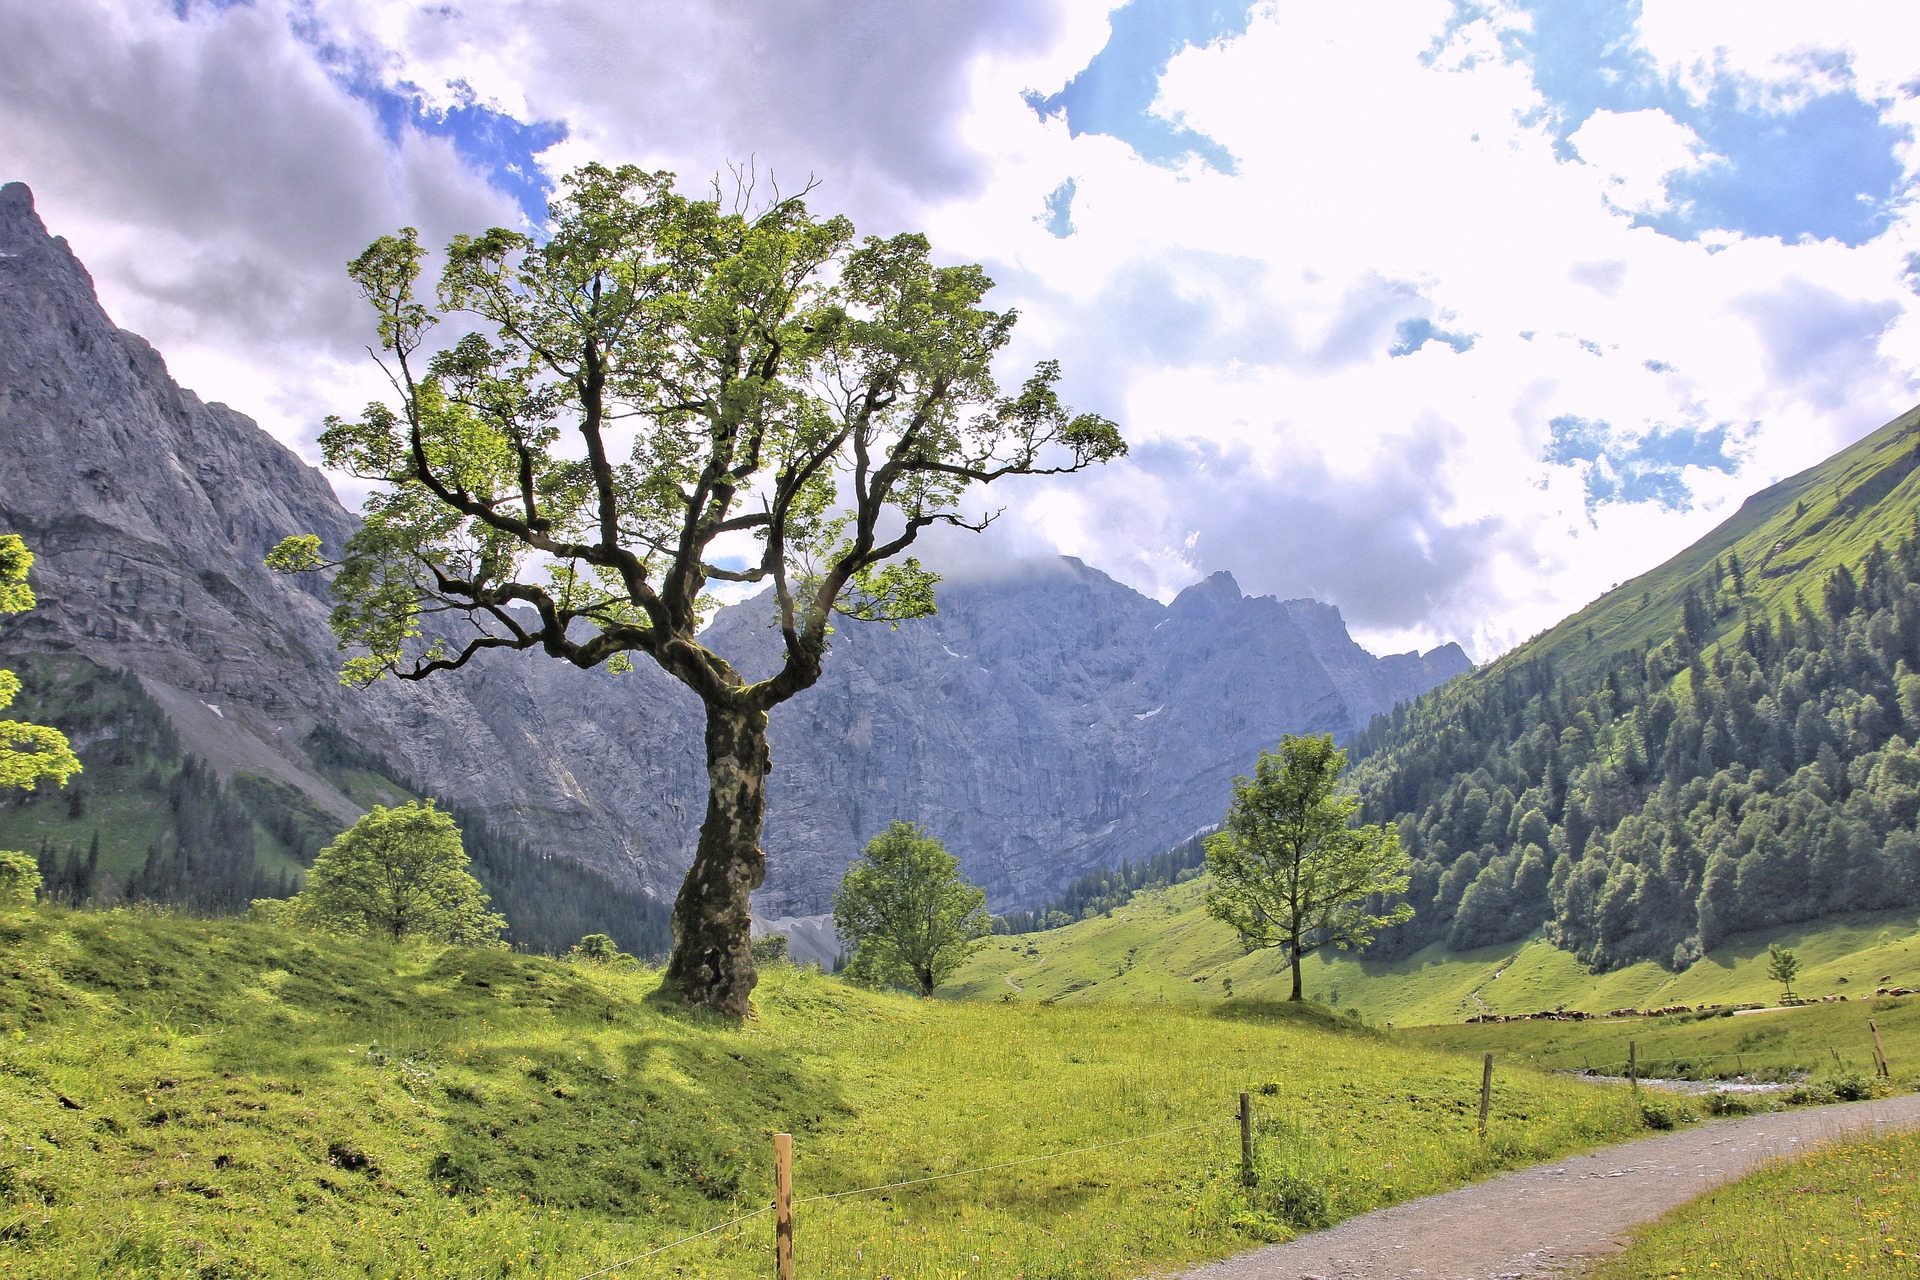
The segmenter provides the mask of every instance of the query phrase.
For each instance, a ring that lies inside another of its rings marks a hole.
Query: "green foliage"
[[[1235,928],[1249,947],[1278,947],[1294,967],[1293,999],[1301,998],[1300,959],[1328,945],[1349,949],[1364,946],[1380,928],[1405,921],[1413,912],[1405,903],[1382,909],[1369,902],[1407,889],[1406,862],[1393,827],[1351,825],[1361,801],[1335,792],[1346,754],[1334,748],[1331,735],[1286,736],[1282,738],[1277,752],[1261,752],[1253,778],[1236,779],[1233,802],[1221,831],[1206,839],[1207,861],[1211,879],[1206,892],[1207,913]]]
[[[0,912],[31,905],[35,900],[43,880],[35,859],[16,851],[0,850]]]
[[[569,956],[588,963],[599,964],[611,963],[621,955],[619,948],[611,937],[603,933],[590,933],[581,937],[580,941],[570,950]]]
[[[789,948],[789,937],[785,934],[768,934],[754,939],[751,945],[751,955],[756,968],[763,969],[770,965],[791,963]]]
[[[1767,968],[1767,978],[1782,985],[1786,997],[1791,997],[1793,981],[1800,971],[1800,961],[1792,950],[1775,946],[1769,948],[1769,958]]]
[[[544,241],[501,228],[453,239],[433,308],[416,291],[425,251],[412,228],[378,240],[349,266],[394,366],[401,403],[370,405],[361,421],[330,418],[320,443],[330,464],[378,484],[334,580],[336,631],[359,653],[344,670],[351,683],[459,665],[482,648],[546,646],[586,666],[645,651],[711,701],[726,663],[703,651],[696,675],[668,641],[691,646],[708,580],[773,583],[791,663],[816,665],[832,609],[888,620],[931,613],[933,576],[911,559],[887,564],[930,524],[971,525],[957,505],[969,485],[1013,474],[1064,472],[1120,455],[1125,447],[1111,422],[1066,411],[1053,393],[1059,369],[1044,362],[1016,396],[1001,395],[990,366],[1011,335],[1014,316],[979,306],[992,283],[977,266],[935,267],[923,236],[858,241],[847,219],[814,217],[800,197],[778,198],[755,213],[678,195],[671,174],[589,165],[565,177]],[[714,539],[743,533],[761,541],[763,554],[743,571],[717,565],[707,551]],[[268,560],[283,572],[325,567],[317,538],[286,538]],[[480,325],[425,357],[426,332],[459,313]],[[603,433],[614,418],[640,426],[629,457],[615,457]],[[535,606],[539,624],[507,611],[515,603]],[[562,444],[562,432],[578,433],[586,458]],[[905,531],[881,534],[883,514]],[[576,621],[595,638],[569,639]]]
[[[952,974],[990,930],[984,892],[962,879],[956,858],[915,824],[897,820],[870,842],[848,869],[832,902],[836,930],[855,950],[847,975],[873,984],[909,984],[926,998]]]
[[[504,918],[488,910],[488,899],[467,869],[468,859],[453,819],[428,801],[425,805],[411,802],[393,809],[376,806],[320,853],[313,864],[307,888],[296,898],[298,916],[324,928],[382,936],[396,941],[409,935],[468,945],[491,943],[505,926]]]
[[[0,789],[35,790],[41,781],[50,779],[59,787],[83,767],[63,734],[50,726],[12,720],[0,720]],[[21,613],[33,607],[36,599],[26,580],[34,558],[18,534],[0,535],[0,614]],[[11,670],[0,670],[0,710],[10,706],[22,687],[18,676]]]
[[[806,1206],[798,1231],[806,1275],[824,1280],[949,1280],[960,1273],[1054,1280],[1178,1271],[1268,1238],[1275,1210],[1336,1220],[1520,1165],[1645,1132],[1624,1095],[1530,1072],[1503,1073],[1496,1086],[1492,1144],[1475,1136],[1479,1061],[1427,1053],[1272,1010],[1244,1019],[1139,1007],[1075,1009],[907,999],[860,990],[792,967],[770,969],[745,1025],[669,1011],[652,1001],[659,975],[635,967],[564,964],[507,952],[333,937],[264,925],[125,911],[69,912],[43,905],[0,924],[0,1269],[41,1280],[268,1275],[573,1279],[767,1205],[772,1191],[771,1131],[795,1134],[800,1195],[829,1193],[1080,1148],[1223,1118],[1236,1092],[1275,1079],[1287,1085],[1256,1105],[1256,1138],[1274,1173],[1298,1179],[1251,1206],[1238,1184],[1238,1138],[1228,1123],[983,1174]],[[772,1231],[765,1216],[652,1260],[663,1275],[771,1275]]]

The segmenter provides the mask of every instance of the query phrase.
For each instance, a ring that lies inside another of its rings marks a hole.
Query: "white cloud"
[[[1658,109],[1648,109],[1624,113],[1596,110],[1568,139],[1582,160],[1606,176],[1606,199],[1611,206],[1630,213],[1658,213],[1672,207],[1667,186],[1672,175],[1697,169],[1708,161],[1693,131]]]
[[[1272,2],[1239,38],[1175,56],[1160,86],[1159,108],[1232,152],[1238,172],[1155,167],[1118,140],[1035,117],[1019,93],[1057,90],[1102,47],[1109,5],[986,3],[645,3],[619,8],[577,0],[478,0],[456,7],[320,0],[300,9],[363,64],[442,96],[455,78],[521,118],[563,120],[571,137],[547,155],[557,167],[590,157],[673,168],[695,189],[720,165],[750,157],[789,186],[817,174],[816,207],[851,212],[864,230],[927,229],[942,259],[984,261],[1023,316],[1016,355],[1062,357],[1071,398],[1120,420],[1137,454],[1106,473],[993,494],[1014,507],[988,544],[999,554],[1060,549],[1163,597],[1207,572],[1229,567],[1250,591],[1326,594],[1376,646],[1398,649],[1459,637],[1484,659],[1702,534],[1748,491],[1804,466],[1908,406],[1920,366],[1920,322],[1898,280],[1918,237],[1907,219],[1858,249],[1727,235],[1683,244],[1630,217],[1667,208],[1669,179],[1705,161],[1691,132],[1661,111],[1596,112],[1557,155],[1530,69],[1503,57],[1495,28],[1522,16],[1498,11],[1432,46],[1455,10],[1441,0],[1386,7]],[[444,143],[405,132],[397,148],[291,32],[292,0],[177,21],[159,0],[78,0],[70,6],[12,6],[0,18],[0,166],[33,184],[49,223],[75,241],[119,321],[149,334],[187,381],[298,439],[326,409],[352,409],[369,391],[361,319],[339,266],[374,235],[410,221],[432,241],[518,213]],[[1863,89],[1881,93],[1920,74],[1885,7],[1646,2],[1642,32],[1654,56],[1678,75],[1731,68],[1782,101],[1841,73],[1806,51],[1843,48]],[[1580,473],[1542,461],[1552,419],[1568,414],[1639,435],[1655,425],[1751,430],[1750,459],[1739,476],[1689,469],[1690,510],[1615,503],[1588,511]],[[1074,178],[1073,235],[1059,240],[1035,221],[1049,193]],[[1395,359],[1402,325],[1427,323],[1470,348],[1434,341]]]

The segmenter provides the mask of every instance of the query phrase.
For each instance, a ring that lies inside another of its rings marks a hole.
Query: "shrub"
[[[33,904],[43,880],[37,864],[29,855],[16,851],[0,850],[0,913]]]

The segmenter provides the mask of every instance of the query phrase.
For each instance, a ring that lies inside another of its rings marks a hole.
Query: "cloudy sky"
[[[538,226],[555,176],[590,158],[673,169],[691,191],[744,160],[790,187],[817,177],[816,209],[849,213],[865,233],[925,229],[943,259],[983,261],[1022,318],[1018,358],[1060,357],[1072,401],[1121,422],[1132,458],[1095,475],[995,491],[1010,510],[978,552],[1065,551],[1161,599],[1221,568],[1252,592],[1333,600],[1362,641],[1382,653],[1456,638],[1483,661],[1674,551],[1729,515],[1745,495],[1854,441],[1920,399],[1919,15],[1893,0],[1386,0],[1365,4],[1256,0],[535,0],[0,0],[0,179],[30,183],[43,217],[87,262],[116,321],[153,339],[184,384],[244,411],[308,457],[323,413],[354,410],[374,391],[366,323],[341,267],[374,236],[410,223],[434,242],[494,224]]]

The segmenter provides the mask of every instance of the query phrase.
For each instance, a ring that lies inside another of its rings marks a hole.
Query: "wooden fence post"
[[[1241,1145],[1241,1171],[1243,1185],[1250,1186],[1254,1185],[1254,1173],[1252,1119],[1250,1096],[1247,1092],[1240,1092],[1238,1096]]]
[[[1629,1044],[1628,1075],[1631,1088],[1634,1093],[1638,1094],[1637,1055],[1637,1042],[1630,1038]]]
[[[1869,1027],[1873,1036],[1879,1068],[1879,1073],[1882,1077],[1890,1078],[1890,1067],[1887,1061],[1882,1040],[1875,1020],[1869,1019]]]
[[[792,1139],[789,1133],[774,1134],[776,1195],[775,1203],[776,1243],[776,1280],[794,1280],[792,1194]]]
[[[1478,1132],[1483,1139],[1486,1135],[1490,1103],[1491,1086],[1493,1075],[1494,1053],[1485,1052],[1483,1064],[1483,1074],[1478,1122]]]

